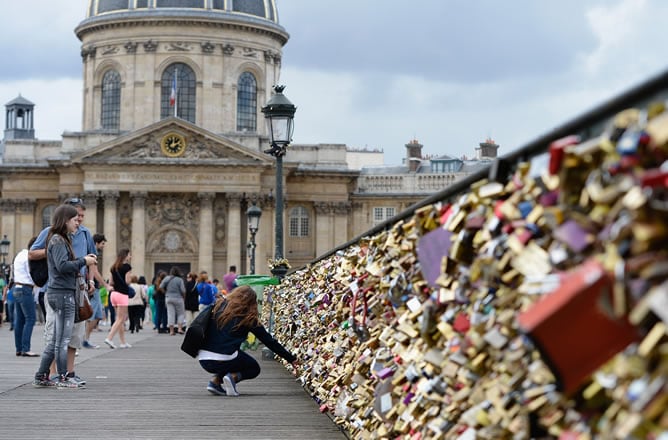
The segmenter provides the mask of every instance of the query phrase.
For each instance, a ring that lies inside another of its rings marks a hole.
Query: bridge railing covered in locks
[[[496,162],[490,169],[458,183],[291,274],[274,290],[275,334],[302,359],[301,382],[326,412],[353,438],[446,438],[469,439],[538,438],[665,438],[668,431],[668,276],[668,114],[665,110],[668,71],[543,136]]]

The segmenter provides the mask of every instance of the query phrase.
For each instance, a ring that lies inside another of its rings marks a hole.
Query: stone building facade
[[[274,254],[275,160],[263,152],[269,144],[261,109],[270,97],[273,85],[280,83],[282,51],[290,36],[279,23],[275,0],[91,0],[86,18],[74,30],[80,40],[83,69],[83,111],[81,132],[65,132],[60,141],[42,141],[34,138],[34,104],[21,96],[8,104],[0,167],[0,232],[11,241],[11,256],[27,244],[28,240],[47,224],[56,205],[67,197],[83,197],[87,206],[85,224],[94,232],[103,232],[109,240],[102,263],[105,274],[119,248],[129,247],[132,251],[134,272],[150,279],[158,269],[178,265],[184,269],[222,275],[229,265],[237,265],[243,274],[247,269],[247,244],[246,209],[255,202],[262,210],[256,253],[257,273],[268,273],[267,261]],[[293,266],[301,266],[466,174],[460,170],[435,178],[420,176],[434,173],[408,159],[406,167],[364,167],[382,162],[382,151],[354,151],[341,144],[291,145],[284,159],[284,253]],[[415,148],[408,143],[409,158]]]

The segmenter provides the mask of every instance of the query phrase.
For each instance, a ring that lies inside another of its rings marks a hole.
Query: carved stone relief
[[[207,41],[208,42],[202,43],[201,42],[201,46],[203,53],[213,53],[215,48],[215,45]]]
[[[214,223],[214,240],[215,238],[214,251],[216,247],[220,249],[224,248],[226,231],[226,216],[227,214],[225,206],[227,202],[222,198],[217,197],[214,203],[213,209]]]
[[[149,41],[143,44],[144,50],[147,52],[155,52],[157,48],[158,44],[156,43],[151,40],[149,40]]]
[[[189,43],[180,41],[181,42],[171,42],[167,44],[167,51],[191,51],[192,47]]]
[[[132,217],[131,201],[126,197],[124,196],[120,198],[118,209],[118,215],[119,221],[118,228],[118,232],[121,243],[121,247],[131,247]]]
[[[198,247],[195,238],[198,234],[199,228],[200,206],[196,194],[165,194],[151,193],[146,200],[146,250],[150,253],[195,253]]]
[[[184,254],[192,254],[196,252],[197,247],[191,234],[181,229],[165,229],[157,232],[155,235],[151,236],[147,244],[147,252],[150,254],[171,254],[175,253]]]
[[[109,45],[111,46],[106,46],[102,51],[102,55],[113,55],[119,52],[119,47],[114,45]]]
[[[139,43],[135,42],[128,41],[124,46],[124,49],[125,47],[127,53],[136,53],[137,48]]]
[[[151,193],[146,202],[147,225],[146,229],[147,235],[151,235],[159,229],[166,226],[178,226],[186,229],[196,234],[199,229],[199,222],[200,210],[199,203],[195,194],[161,194]]]
[[[234,48],[231,44],[230,45],[229,43],[224,46],[223,47],[223,54],[228,56],[233,54],[235,49]]]

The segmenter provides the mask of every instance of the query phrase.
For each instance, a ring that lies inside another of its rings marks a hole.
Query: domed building
[[[90,0],[86,18],[74,30],[81,43],[83,70],[83,111],[81,132],[64,132],[62,140],[45,141],[34,138],[34,104],[22,96],[6,104],[6,121],[3,141],[0,146],[1,217],[0,232],[11,240],[13,249],[20,249],[48,223],[57,203],[69,197],[82,197],[87,205],[85,225],[94,232],[103,232],[108,240],[103,266],[106,271],[119,248],[131,248],[134,272],[150,277],[158,270],[178,265],[185,271],[205,270],[216,275],[224,273],[231,264],[246,272],[248,234],[246,209],[254,203],[262,209],[256,252],[257,272],[268,273],[266,261],[273,256],[274,236],[276,161],[264,151],[270,144],[261,109],[272,96],[273,86],[280,83],[282,49],[290,35],[279,23],[276,0]],[[381,151],[355,151],[341,144],[291,145],[284,159],[285,256],[293,266],[302,265],[393,215],[460,176],[424,180],[428,185],[419,186],[419,159],[413,158],[409,169],[364,172],[364,165],[382,163]]]

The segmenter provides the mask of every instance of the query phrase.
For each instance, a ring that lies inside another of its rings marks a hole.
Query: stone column
[[[97,223],[97,206],[98,196],[97,192],[86,192],[84,195],[84,200],[86,208],[84,221],[84,225],[90,230],[92,234],[99,233]]]
[[[117,206],[119,195],[118,191],[110,191],[102,194],[104,201],[104,218],[103,231],[107,239],[107,243],[104,250],[102,266],[103,270],[101,274],[105,279],[110,277],[110,267],[114,262],[116,258],[118,249],[118,238],[117,223],[118,219]]]
[[[331,232],[331,235],[333,239],[330,249],[342,244],[348,241],[349,234],[348,227],[348,220],[352,210],[352,204],[349,202],[339,202],[334,204],[333,209],[334,216],[333,221],[333,228]]]
[[[148,195],[147,192],[134,192],[130,194],[132,201],[132,226],[131,249],[133,273],[139,275],[145,274],[145,241],[146,237],[145,228],[145,201]]]
[[[34,224],[36,201],[22,200],[15,203],[16,221],[15,226],[14,237],[11,244],[8,256],[8,263],[11,263],[10,259],[19,251],[27,247],[28,243],[34,232]],[[9,233],[7,238],[10,238]]]
[[[9,256],[15,254],[17,237],[16,228],[16,213],[18,201],[14,200],[5,200],[0,200],[0,209],[2,213],[0,236],[1,240],[5,234],[11,242],[7,260],[6,261],[9,265]],[[32,219],[31,219],[30,225],[34,224]]]
[[[315,255],[318,256],[322,255],[333,248],[331,239],[333,234],[332,227],[332,207],[330,203],[326,202],[314,202],[315,218],[315,229],[313,232],[315,235]]]
[[[215,198],[215,193],[206,193],[202,192],[197,194],[200,201],[199,237],[199,257],[198,266],[192,270],[198,273],[202,270],[204,270],[211,274],[213,273],[213,245],[215,240],[214,231],[213,201]]]
[[[241,267],[241,212],[240,207],[242,199],[242,194],[238,193],[228,193],[226,196],[228,203],[228,219],[227,223],[228,227],[227,240],[227,260],[225,269],[225,273],[230,265],[236,265],[238,269]],[[215,274],[219,278],[224,274]]]

